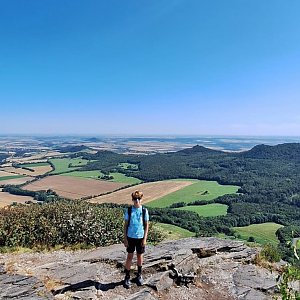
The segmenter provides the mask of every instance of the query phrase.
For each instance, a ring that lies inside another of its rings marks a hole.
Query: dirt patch
[[[101,203],[110,203],[127,204],[131,203],[131,193],[136,190],[141,190],[144,195],[143,199],[143,203],[146,203],[162,197],[181,189],[194,183],[190,181],[159,181],[157,182],[145,183],[128,188],[120,190],[110,194],[97,197],[90,200],[90,202]]]
[[[77,199],[88,196],[94,195],[98,195],[104,193],[113,191],[125,185],[120,183],[110,182],[99,180],[81,178],[65,176],[55,175],[53,176],[48,176],[42,179],[29,184],[23,187],[23,189],[35,191],[42,190],[52,189],[60,196],[72,199]]]
[[[24,196],[14,195],[8,194],[10,193],[0,191],[0,208],[4,207],[13,203],[14,202],[25,204],[26,201],[29,201],[36,202],[33,198],[29,196]]]

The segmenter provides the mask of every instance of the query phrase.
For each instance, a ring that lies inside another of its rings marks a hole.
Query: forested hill
[[[282,159],[295,160],[300,161],[300,144],[298,143],[289,143],[287,144],[281,144],[274,146],[262,145],[258,145],[252,148],[251,150],[243,152],[240,154],[244,157],[250,158],[269,159]]]
[[[129,155],[119,154],[108,151],[100,151],[95,154],[84,153],[74,154],[93,161],[87,165],[82,169],[89,170],[100,170],[108,172],[118,171],[141,179],[145,181],[154,181],[175,178],[193,178],[211,180],[216,180],[222,184],[234,184],[240,186],[244,194],[250,194],[259,188],[260,195],[265,195],[279,191],[289,194],[295,194],[294,190],[298,189],[297,185],[300,181],[300,143],[291,143],[272,146],[258,145],[248,151],[238,153],[218,151],[199,146],[171,153],[148,155]],[[137,168],[132,168],[124,169],[119,165],[122,163],[136,164]]]
[[[64,153],[71,152],[78,152],[83,151],[91,149],[90,148],[84,145],[79,145],[81,146],[70,146],[58,147],[54,149]]]

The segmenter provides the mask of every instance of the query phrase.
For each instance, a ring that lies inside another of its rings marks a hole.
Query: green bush
[[[275,246],[271,244],[265,244],[263,248],[261,252],[260,251],[260,256],[266,260],[270,262],[279,262],[281,258],[281,254],[278,248]]]
[[[174,203],[169,206],[171,208],[175,208],[184,207],[188,204],[184,202],[176,202],[178,203]]]
[[[252,236],[251,236],[246,240],[249,242],[255,242],[255,238]]]
[[[61,201],[51,203],[12,206],[0,210],[0,247],[21,247],[36,248],[34,247],[50,248],[59,245],[69,246],[79,244],[97,246],[105,246],[123,242],[123,210],[119,208],[106,207],[81,201]],[[149,234],[149,242],[158,242],[161,237],[151,228]]]

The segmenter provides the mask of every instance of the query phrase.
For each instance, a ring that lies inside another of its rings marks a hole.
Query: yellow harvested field
[[[7,167],[3,168],[3,171],[8,172],[10,176],[18,174],[19,175],[31,176],[35,176],[42,175],[48,172],[52,171],[52,167],[49,165],[47,166],[41,166],[31,167],[29,168],[35,171],[32,171],[21,168],[11,167]]]
[[[52,167],[49,165],[47,166],[42,166],[32,167],[30,168],[34,170],[35,171],[31,173],[35,176],[42,175],[48,172],[52,171]]]
[[[28,157],[20,158],[8,158],[7,161],[17,163],[29,163],[46,161],[46,159],[45,158],[62,156],[63,154],[59,152],[55,151],[50,151],[48,152],[42,152],[38,154],[33,155]]]
[[[131,193],[137,190],[142,191],[144,195],[143,199],[143,203],[146,203],[162,197],[174,192],[194,183],[189,181],[159,181],[157,182],[153,182],[140,184],[135,186],[120,190],[107,195],[105,195],[93,198],[88,201],[95,203],[108,203],[127,204],[131,204]]]
[[[0,170],[0,177],[13,176],[17,174],[13,174],[9,172],[2,170]]]
[[[22,188],[26,190],[30,190],[34,191],[51,189],[55,191],[60,196],[72,199],[79,199],[87,196],[98,195],[104,193],[113,191],[125,185],[120,183],[104,181],[104,180],[89,179],[76,177],[55,175],[53,176],[48,176],[37,181],[30,183]]]
[[[25,183],[28,181],[30,181],[34,180],[34,177],[21,177],[23,178],[19,178],[3,180],[0,181],[0,185],[5,185],[10,184],[17,185]]]
[[[13,203],[14,202],[21,203],[25,204],[25,201],[31,201],[35,203],[36,202],[33,198],[29,196],[24,196],[14,195],[8,194],[10,193],[0,191],[0,208],[4,207]]]
[[[7,167],[3,169],[4,171],[12,173],[9,175],[21,175],[30,176],[34,176],[34,172],[20,168],[11,167]]]

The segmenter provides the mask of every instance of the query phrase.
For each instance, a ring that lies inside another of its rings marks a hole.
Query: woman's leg
[[[132,262],[133,256],[134,253],[129,253],[128,252],[127,257],[125,264],[125,269],[129,271],[130,271],[131,266]]]
[[[142,266],[143,262],[143,254],[138,254],[137,252],[137,266],[140,267]]]
[[[138,270],[137,279],[137,283],[139,286],[143,285],[143,281],[144,283],[142,276],[142,270],[143,258],[143,254],[137,254],[137,264]]]

